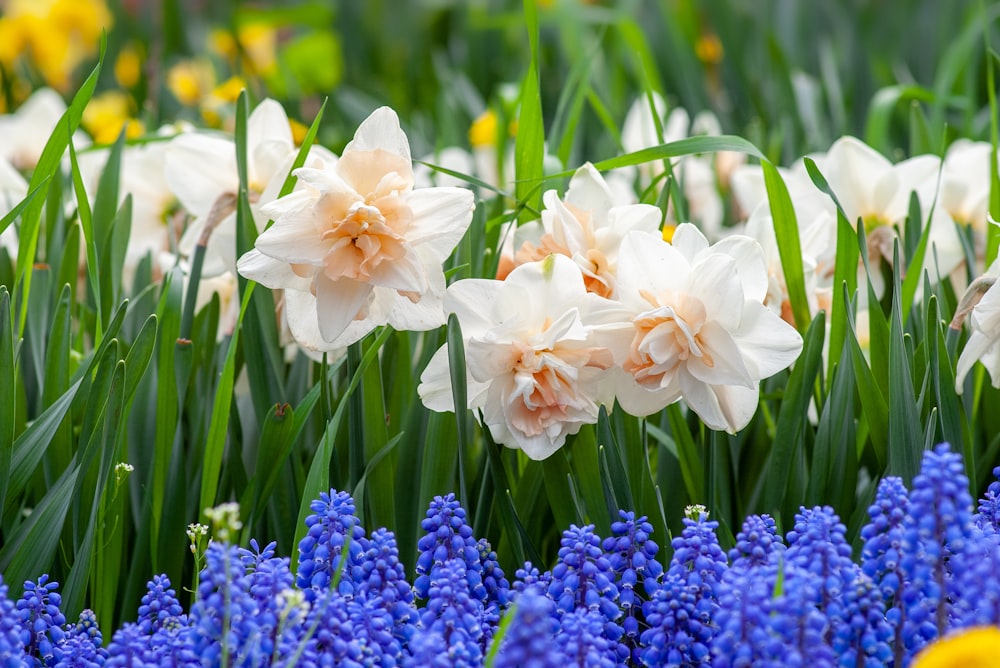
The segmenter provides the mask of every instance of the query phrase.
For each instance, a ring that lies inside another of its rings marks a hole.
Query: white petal
[[[671,245],[683,254],[692,264],[700,254],[708,250],[709,244],[705,236],[698,227],[690,223],[681,223],[676,229],[672,238]]]
[[[272,257],[289,263],[318,265],[326,255],[331,243],[323,240],[313,220],[313,212],[306,211],[280,217],[272,226],[259,235],[255,243],[257,249]]]
[[[614,230],[616,236],[619,240],[632,230],[643,231],[654,234],[658,233],[662,218],[662,214],[659,208],[646,204],[632,204],[610,208],[608,215],[608,227]],[[617,247],[613,250],[617,254]]]
[[[430,292],[423,294],[416,303],[395,291],[384,288],[376,288],[376,290],[384,291],[391,300],[391,309],[388,314],[387,321],[394,329],[401,331],[427,331],[444,325],[446,321],[440,295]]]
[[[446,313],[455,313],[459,320],[465,338],[480,335],[495,323],[492,318],[497,297],[503,283],[499,281],[486,279],[462,279],[449,286],[443,298],[443,307]]]
[[[956,390],[960,395],[963,391],[965,378],[976,362],[982,358],[990,348],[996,345],[996,341],[979,332],[974,332],[970,337],[963,350],[957,363],[956,374]]]
[[[686,362],[687,371],[697,379],[707,384],[718,385],[738,385],[752,387],[757,381],[751,374],[744,362],[742,351],[729,332],[722,328],[717,322],[711,321],[705,323],[699,332],[699,339],[703,346],[702,356],[692,355]]]
[[[639,290],[647,290],[655,294],[667,291],[684,289],[687,285],[691,265],[678,249],[665,242],[658,233],[637,232],[630,232],[624,239],[620,248],[617,262],[619,297],[630,306],[637,306],[644,310],[650,307],[639,298]]]
[[[405,198],[414,218],[405,236],[410,244],[424,246],[438,258],[438,262],[443,262],[451,253],[465,234],[472,220],[475,203],[473,193],[468,189],[452,187],[416,188]]]
[[[669,384],[665,387],[654,390],[648,389],[636,383],[632,375],[615,366],[612,377],[615,387],[615,394],[619,403],[628,414],[639,417],[651,415],[660,411],[680,398],[679,384]]]
[[[262,253],[258,250],[254,249],[244,254],[237,263],[237,269],[241,275],[272,289],[289,289],[309,292],[312,281],[312,278],[304,278],[295,274],[288,263],[274,259]]]
[[[259,147],[267,143],[275,142],[285,146],[288,151],[294,149],[294,142],[288,117],[280,103],[273,99],[268,98],[260,102],[247,119],[247,129],[248,153],[253,156]]]
[[[844,209],[849,221],[854,224],[858,218],[874,213],[874,188],[885,175],[891,172],[892,165],[886,158],[872,148],[855,138],[848,136],[836,141],[829,150],[822,171]]]
[[[173,139],[167,149],[165,172],[167,183],[186,210],[197,216],[207,216],[220,194],[237,192],[239,184],[236,168],[235,149],[232,140],[196,133],[186,133]]]
[[[705,307],[708,318],[717,322],[727,330],[735,330],[739,325],[744,303],[746,301],[736,261],[733,257],[719,253],[708,253],[691,267],[690,284],[687,291],[690,295],[700,300]]]
[[[320,272],[315,278],[319,328],[324,341],[334,342],[355,318],[368,300],[374,287],[370,283],[356,281],[345,278],[333,281]]]
[[[353,139],[344,149],[344,154],[353,151],[370,151],[381,149],[400,156],[410,162],[411,158],[408,140],[400,126],[398,116],[390,107],[382,107],[377,109],[366,119],[360,125]]]
[[[438,412],[454,412],[453,392],[451,382],[448,349],[448,345],[442,345],[434,354],[420,377],[420,383],[417,389],[418,395],[426,408]]]
[[[612,204],[610,189],[604,179],[591,163],[587,162],[576,171],[572,177],[564,198],[564,201],[581,210],[591,212],[593,220],[605,221]]]
[[[711,386],[701,382],[686,373],[680,373],[680,380],[684,400],[709,428],[734,433],[747,425],[756,411],[759,397],[759,389],[756,385],[752,388],[725,385]]]
[[[746,236],[735,235],[725,238],[716,243],[712,248],[716,252],[727,254],[736,261],[738,273],[746,299],[763,302],[768,290],[768,274],[763,247],[756,240]],[[774,240],[773,229],[770,238]]]
[[[797,331],[778,316],[761,304],[748,301],[744,307],[739,329],[734,333],[747,364],[752,365],[757,379],[764,379],[791,365],[798,357],[802,350],[803,342]]]

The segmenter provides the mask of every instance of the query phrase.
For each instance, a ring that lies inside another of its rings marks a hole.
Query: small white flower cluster
[[[186,532],[190,545],[190,551],[196,555],[203,551],[203,543],[209,532],[209,526],[198,523],[189,524]]]
[[[240,512],[239,504],[235,502],[227,502],[204,510],[205,516],[212,522],[214,538],[223,543],[235,542],[236,536],[243,526],[239,516]]]

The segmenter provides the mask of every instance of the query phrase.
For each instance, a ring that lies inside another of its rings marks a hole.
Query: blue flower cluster
[[[882,479],[861,534],[861,560],[854,561],[844,525],[829,507],[802,508],[783,537],[770,516],[747,517],[728,554],[719,545],[715,523],[702,508],[694,508],[671,543],[672,556],[664,568],[647,518],[623,511],[603,541],[591,526],[572,526],[563,533],[556,563],[546,572],[527,562],[509,583],[489,543],[476,538],[455,495],[434,498],[423,522],[414,585],[407,582],[392,531],[364,532],[349,495],[332,490],[313,503],[296,574],[272,544],[247,549],[211,542],[189,613],[185,613],[167,577],[157,575],[148,584],[135,621],[124,624],[105,645],[92,612],[85,611],[71,624],[61,612],[58,585],[44,577],[26,583],[20,600],[10,600],[0,579],[0,666],[280,666],[479,667],[490,661],[495,668],[586,666],[905,666],[929,642],[956,629],[1000,623],[1000,480],[974,508],[960,456],[941,446],[927,453],[909,491],[897,478]]]

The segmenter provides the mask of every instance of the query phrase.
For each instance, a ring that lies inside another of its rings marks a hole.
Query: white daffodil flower
[[[996,281],[1000,274],[1000,261],[995,261],[986,274],[973,284],[962,301],[970,300],[975,304],[971,309],[970,323],[972,332],[959,357],[956,370],[956,391],[962,395],[965,378],[977,361],[982,362],[989,373],[993,387],[1000,388],[1000,281]],[[968,312],[960,303],[960,315],[952,325],[959,329],[962,315]]]
[[[63,99],[55,90],[43,88],[36,91],[13,113],[0,115],[0,156],[17,169],[23,171],[30,171],[36,166],[46,144],[67,108]],[[84,133],[77,131],[73,137],[74,147],[78,150],[90,144],[89,140]]]
[[[682,398],[710,428],[733,432],[746,426],[758,408],[759,382],[793,363],[801,351],[802,340],[798,332],[763,304],[769,282],[760,245],[745,236],[731,236],[710,247],[704,236],[691,224],[681,224],[669,245],[656,234],[635,231],[626,237],[619,252],[619,300],[629,318],[622,326],[606,331],[621,369],[617,398],[624,409],[634,415],[649,415]]]
[[[928,155],[917,156],[894,165],[877,151],[857,139],[847,136],[837,140],[826,154],[815,156],[815,161],[843,208],[848,220],[853,224],[860,218],[865,223],[870,259],[891,261],[893,256],[894,225],[901,228],[908,213],[910,196],[915,190],[920,198],[920,186],[928,179],[936,179],[941,166],[940,158]],[[928,244],[923,266],[933,282],[950,274],[964,259],[961,243],[953,222],[945,209],[939,205],[931,210],[932,200],[921,199],[921,215],[930,225]],[[884,293],[885,287],[880,272],[873,271],[873,286],[878,297]]]
[[[610,350],[594,343],[593,334],[597,325],[613,323],[620,313],[616,304],[586,291],[580,269],[569,258],[554,254],[539,262],[525,264],[514,269],[506,280],[468,279],[455,282],[444,295],[444,309],[456,314],[461,324],[466,356],[469,408],[479,414],[496,442],[522,450],[533,460],[548,458],[585,424],[596,424],[600,406],[613,403],[613,386],[606,380],[614,359]],[[437,411],[454,411],[447,345],[438,350],[422,374],[418,392],[426,408]]]
[[[301,345],[314,350],[334,350],[358,340],[377,326],[387,324],[399,330],[429,330],[445,322],[440,300],[446,286],[442,265],[469,227],[474,207],[473,193],[467,189],[448,187],[413,189],[414,179],[408,141],[393,110],[383,106],[365,120],[334,166],[297,169],[298,187],[293,193],[262,208],[262,212],[276,222],[256,240],[256,247],[238,260],[239,273],[274,289],[285,289],[285,309],[291,333]]]
[[[24,177],[8,162],[0,157],[0,217],[7,214],[27,196],[28,185]],[[18,247],[18,239],[13,222],[0,235],[0,246],[6,249],[11,259],[16,259]]]
[[[216,206],[227,197],[234,199],[239,187],[235,142],[232,138],[208,133],[191,132],[181,134],[169,143],[166,153],[166,181],[184,209],[194,217],[180,241],[179,248],[182,254],[190,256],[210,225],[215,225],[209,234],[203,273],[208,276],[228,271],[235,273],[236,251],[236,233],[234,204],[221,209]],[[252,213],[258,229],[262,229],[268,219],[259,210],[264,204],[277,198],[297,153],[287,115],[277,100],[265,99],[252,111],[247,122],[247,180]],[[310,152],[310,159],[336,160],[330,151],[314,146]]]
[[[712,237],[720,235],[724,212],[724,207],[718,185],[727,186],[731,172],[746,160],[742,153],[722,152],[714,155],[688,155],[672,161],[672,172],[681,185],[687,204],[689,221],[675,221],[672,211],[667,214],[675,222],[694,222]],[[629,153],[698,135],[720,135],[721,129],[718,120],[709,112],[700,112],[693,120],[684,108],[675,108],[666,114],[666,103],[660,95],[653,93],[651,108],[648,96],[639,97],[627,112],[622,131],[622,146]],[[665,171],[661,161],[639,164],[640,187],[647,188]],[[654,116],[661,119],[662,136],[657,131]],[[630,172],[618,172],[628,177]],[[615,176],[613,180],[617,181],[622,176]]]
[[[564,199],[560,199],[555,190],[547,191],[542,198],[546,208],[541,212],[541,220],[526,224],[516,229],[513,245],[516,249],[510,267],[540,260],[554,252],[569,257],[579,266],[588,290],[600,296],[612,298],[615,291],[618,247],[626,234],[633,230],[656,232],[661,222],[661,213],[657,207],[641,204],[614,206],[615,200],[609,187],[601,175],[590,163],[586,163],[572,177]]]

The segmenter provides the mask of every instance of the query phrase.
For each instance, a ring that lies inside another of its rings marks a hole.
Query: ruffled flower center
[[[642,297],[654,307],[638,315],[632,320],[635,330],[628,357],[623,366],[640,385],[654,389],[659,388],[665,376],[670,376],[678,366],[692,358],[696,358],[709,368],[715,367],[714,359],[701,337],[701,331],[707,320],[706,308],[700,300],[689,295],[665,294],[661,300],[646,291],[641,291]]]
[[[571,412],[582,402],[577,392],[580,370],[588,366],[606,370],[614,363],[609,349],[594,347],[570,348],[557,344],[552,348],[537,348],[521,343],[513,343],[512,367],[514,386],[508,401],[509,424],[527,436],[541,435],[549,425],[565,422],[572,417]]]
[[[404,236],[413,216],[409,208],[395,193],[367,200],[357,199],[344,207],[334,200],[328,203],[333,210],[328,218],[333,220],[332,225],[321,234],[321,239],[330,244],[324,259],[324,274],[333,281],[346,277],[356,281],[370,282],[383,263],[399,261],[408,253],[408,245]]]

